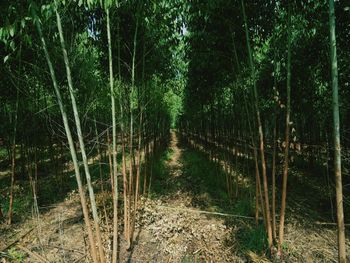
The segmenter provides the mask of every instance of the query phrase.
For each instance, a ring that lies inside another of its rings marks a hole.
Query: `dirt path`
[[[184,159],[187,149],[181,147],[176,133],[172,130],[168,153],[170,157],[164,164],[164,168],[168,170],[168,175],[163,182],[164,192],[168,194],[162,195],[155,199],[150,199],[144,200],[143,208],[138,221],[138,228],[136,232],[137,237],[135,245],[125,262],[245,262],[232,251],[232,247],[227,246],[227,242],[230,238],[231,230],[227,225],[224,219],[216,216],[202,214],[198,208],[193,205],[198,196],[192,192],[195,183],[198,188],[198,178],[191,177],[186,171],[186,164]]]
[[[172,152],[172,155],[170,160],[168,164],[168,168],[173,171],[176,171],[181,170],[182,165],[180,162],[180,160],[182,153],[183,150],[178,146],[179,141],[177,135],[175,131],[172,131],[171,134],[170,148]],[[177,176],[176,174],[173,175]]]

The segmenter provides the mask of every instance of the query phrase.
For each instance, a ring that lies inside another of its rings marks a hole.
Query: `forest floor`
[[[210,186],[199,176],[206,173],[212,175],[214,170],[208,171],[203,159],[194,152],[189,151],[180,144],[176,133],[172,131],[169,147],[161,161],[157,176],[154,180],[152,188],[154,192],[150,198],[144,199],[137,223],[136,240],[131,252],[126,252],[120,257],[127,258],[127,262],[244,262],[229,245],[233,227],[228,227],[225,218],[214,214],[217,209],[211,199],[212,197],[208,191]]]
[[[247,175],[237,171],[241,180],[237,199],[231,202],[226,193],[225,177],[223,168],[209,161],[203,147],[199,150],[191,148],[180,135],[172,131],[169,145],[160,161],[157,174],[152,186],[153,194],[152,198],[145,199],[139,220],[138,237],[133,250],[129,255],[127,262],[271,262],[267,259],[268,251],[265,232],[262,225],[256,226],[254,218],[254,205],[253,200],[254,190],[246,184]],[[285,241],[283,245],[284,258],[273,261],[280,262],[337,262],[337,234],[330,202],[328,189],[324,185],[324,178],[291,168],[288,198],[288,209],[285,227]],[[350,249],[350,243],[347,237],[347,248]]]
[[[154,173],[148,198],[142,198],[141,206],[136,223],[135,240],[130,250],[126,250],[126,242],[120,232],[120,262],[179,262],[184,263],[207,262],[269,262],[265,231],[262,225],[255,226],[254,214],[253,187],[242,188],[233,202],[227,197],[223,168],[209,161],[205,153],[190,147],[181,136],[173,131],[167,148],[153,165]],[[0,224],[0,262],[88,262],[85,239],[86,237],[78,193],[74,190],[68,192],[64,199],[41,208],[40,219],[36,217],[19,222],[10,227],[4,224]],[[327,195],[323,182],[316,176],[302,174],[291,169],[288,197],[288,207],[286,223],[284,251],[286,255],[282,262],[337,262],[336,227],[333,223]],[[110,249],[110,235],[107,226],[103,224],[106,247]],[[347,247],[350,252],[350,242],[347,238]]]
[[[74,192],[63,201],[45,208],[47,211],[41,213],[39,217],[33,217],[22,222],[14,224],[10,227],[6,225],[2,225],[0,231],[2,238],[0,242],[0,262],[85,262],[80,260],[86,259],[87,253],[85,240],[86,236],[82,219],[82,213],[78,195]]]

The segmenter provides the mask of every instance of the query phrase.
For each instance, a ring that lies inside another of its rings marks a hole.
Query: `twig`
[[[18,242],[22,239],[32,231],[33,231],[34,227],[33,227],[30,229],[22,235],[3,248],[1,250],[0,248],[0,252],[4,252],[5,251]]]
[[[193,252],[193,256],[194,255],[198,253],[201,252],[202,248],[201,248],[197,249],[197,250]]]
[[[78,254],[85,255],[85,253],[75,249],[72,249],[59,246],[53,245],[45,245],[45,247],[50,247],[48,248],[52,247],[50,248],[55,248],[68,251],[73,252],[80,253]]]
[[[83,255],[79,258],[72,262],[75,263],[76,263],[83,259],[85,256],[86,258],[86,254]]]
[[[158,205],[156,205],[157,207],[169,209],[177,211],[189,212],[203,214],[207,214],[223,216],[230,217],[235,217],[239,218],[250,219],[255,220],[255,217],[247,216],[232,214],[223,213],[217,212],[213,212],[201,210],[188,209],[186,208],[173,207]],[[260,217],[257,219],[262,220],[262,218]]]
[[[328,225],[337,226],[337,223],[329,222],[322,222],[316,221],[315,224],[318,225]],[[350,224],[343,224],[346,226],[350,226]]]

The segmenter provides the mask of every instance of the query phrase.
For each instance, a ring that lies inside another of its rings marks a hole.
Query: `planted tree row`
[[[349,93],[348,88],[349,70],[345,62],[349,60],[349,50],[347,44],[347,26],[345,20],[348,15],[348,8],[344,3],[324,2],[311,3],[292,1],[283,2],[233,1],[217,1],[212,3],[196,2],[190,6],[188,19],[189,45],[188,55],[189,59],[188,84],[185,91],[184,112],[179,122],[182,132],[209,150],[213,159],[224,162],[234,154],[246,157],[241,159],[241,168],[247,159],[255,162],[256,202],[256,220],[261,212],[263,216],[269,245],[272,253],[275,247],[281,256],[284,239],[284,225],[288,200],[288,173],[290,165],[300,168],[311,167],[335,173],[332,194],[337,211],[339,238],[339,262],[345,262],[345,246],[340,144],[342,146],[344,155],[348,154],[347,127]],[[232,190],[237,181],[229,176],[226,180],[228,194],[232,196]],[[345,63],[338,71],[337,60]],[[343,167],[349,165],[344,156]],[[281,174],[282,179],[277,181],[276,176]],[[337,57],[336,48],[339,52]]]

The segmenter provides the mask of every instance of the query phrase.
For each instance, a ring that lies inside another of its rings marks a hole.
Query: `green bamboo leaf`
[[[10,43],[10,47],[14,52],[15,48],[15,43],[16,42],[12,41]]]
[[[4,58],[4,63],[6,63],[9,58],[9,55],[6,55]]]
[[[13,37],[15,32],[15,29],[13,25],[12,24],[9,28],[9,33],[11,37]]]

